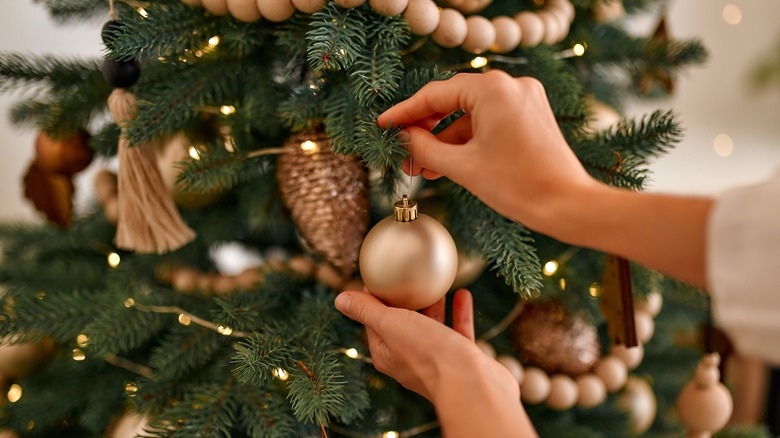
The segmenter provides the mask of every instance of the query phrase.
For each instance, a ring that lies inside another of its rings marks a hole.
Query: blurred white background
[[[766,177],[780,165],[780,90],[751,94],[747,85],[749,72],[761,58],[777,47],[780,36],[780,0],[677,0],[670,2],[668,23],[671,36],[680,38],[700,37],[711,54],[706,66],[689,70],[678,82],[676,95],[668,101],[631,109],[630,113],[637,114],[651,111],[655,107],[674,108],[681,116],[686,132],[686,138],[676,151],[660,160],[654,166],[653,190],[680,193],[711,194],[735,185],[755,182]],[[0,50],[78,56],[101,56],[101,45],[99,34],[102,22],[57,27],[48,18],[44,9],[28,0],[14,0],[14,6],[0,15]],[[21,180],[33,155],[35,132],[17,130],[8,125],[7,110],[21,96],[13,94],[0,95],[0,205],[0,220],[31,220],[39,217],[23,198]],[[79,204],[86,205],[91,185],[91,172],[82,172],[77,179]],[[718,134],[727,134],[733,141],[733,150],[726,156],[717,154],[713,143]],[[741,12],[741,21],[737,25],[728,24],[724,18],[724,8],[729,4],[737,6]],[[637,27],[652,29],[656,21],[638,22]],[[92,169],[100,165],[93,163]]]

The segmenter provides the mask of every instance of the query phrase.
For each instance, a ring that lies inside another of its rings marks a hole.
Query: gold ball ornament
[[[506,53],[511,51],[517,47],[521,40],[521,29],[519,24],[513,18],[506,16],[498,16],[491,20],[496,33],[495,41],[490,48],[491,51],[497,53]]]
[[[227,0],[227,7],[230,14],[239,21],[246,22],[253,22],[259,20],[261,16],[256,0]]]
[[[295,8],[291,0],[257,0],[257,6],[263,18],[273,22],[281,22],[290,18],[295,12]]]
[[[689,437],[696,437],[707,438],[725,426],[730,418],[733,411],[733,401],[731,395],[724,385],[719,382],[719,375],[718,366],[720,358],[716,352],[704,357],[699,364],[693,380],[685,385],[678,398],[676,407],[682,423],[686,426]]]
[[[216,201],[223,194],[223,189],[217,188],[208,193],[196,193],[182,189],[176,182],[177,179],[182,170],[179,163],[183,161],[189,161],[193,159],[189,154],[189,150],[191,146],[191,142],[183,132],[179,132],[165,141],[157,151],[156,159],[158,168],[164,185],[173,198],[177,206],[187,209],[196,209],[205,207]]]
[[[408,5],[403,14],[403,18],[407,21],[411,33],[422,36],[432,34],[436,29],[440,22],[440,16],[438,7],[433,0],[410,0]]]
[[[525,48],[535,47],[541,43],[545,35],[545,24],[541,18],[537,14],[525,11],[517,14],[515,17],[516,22],[520,25],[521,31],[520,47]]]
[[[584,408],[592,408],[603,403],[607,395],[607,390],[603,380],[592,374],[585,374],[576,379],[579,397],[577,401],[577,405]]]
[[[496,37],[496,31],[491,21],[484,17],[476,15],[466,18],[467,26],[467,37],[461,45],[461,48],[468,52],[478,54],[486,51],[494,44]]]
[[[511,356],[507,355],[500,355],[496,359],[503,367],[507,369],[518,382],[518,383],[522,383],[524,375],[524,370],[522,364],[515,358]]]
[[[526,304],[524,310],[512,326],[512,334],[515,350],[523,362],[538,366],[551,374],[560,373],[575,376],[589,372],[600,356],[600,346],[596,328],[580,316],[569,314],[563,306],[554,301],[547,301]]]
[[[574,406],[577,402],[579,397],[578,391],[579,392],[577,383],[569,376],[560,374],[556,374],[551,377],[550,394],[547,400],[547,405],[554,409],[562,411],[567,410]]]
[[[394,216],[383,219],[367,234],[360,250],[359,265],[362,278],[368,290],[388,305],[416,310],[430,306],[444,296],[453,284],[457,271],[457,251],[454,241],[444,226],[429,216],[417,213],[417,204],[404,197],[402,201],[397,202],[394,207]]]
[[[479,256],[460,251],[458,254],[458,270],[453,284],[451,289],[457,289],[471,285],[483,272],[486,266],[484,260]]]
[[[630,421],[632,432],[636,435],[641,435],[649,429],[655,419],[657,411],[657,402],[653,390],[645,380],[633,376],[628,379],[624,390],[619,395],[617,399],[617,405],[627,411],[630,415]]]
[[[390,16],[399,15],[403,13],[408,6],[409,0],[368,0],[370,5],[373,10],[380,14],[384,16]]]
[[[228,14],[227,0],[201,0],[202,6],[208,11],[214,15],[219,16],[223,16]]]
[[[530,367],[525,369],[523,380],[521,387],[521,398],[525,403],[536,404],[544,402],[550,394],[551,386],[551,382],[549,377],[545,371],[535,367]]]
[[[333,153],[330,146],[332,142],[322,132],[293,135],[284,145],[286,152],[277,158],[276,173],[281,195],[301,235],[313,251],[334,267],[344,279],[351,277],[356,265],[362,242],[369,225],[368,205],[369,193],[367,172],[360,159],[354,156],[345,156]]]
[[[432,35],[432,39],[438,44],[446,48],[453,48],[462,44],[466,39],[468,31],[468,25],[464,16],[457,10],[449,8],[444,8],[440,14],[440,21],[438,26]]]
[[[624,362],[617,357],[609,355],[603,358],[597,363],[593,371],[605,384],[606,388],[609,392],[613,392],[622,388],[626,383],[628,376],[628,370]]]
[[[307,14],[312,14],[321,10],[327,5],[327,0],[291,0],[296,9],[301,12]]]

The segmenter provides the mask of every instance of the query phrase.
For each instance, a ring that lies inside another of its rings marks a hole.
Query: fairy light
[[[560,278],[559,282],[559,286],[562,291],[564,291],[565,290],[567,285],[566,282],[565,278]]]
[[[488,59],[484,57],[478,56],[471,60],[470,64],[472,68],[478,69],[479,68],[485,67],[488,63]]]
[[[27,430],[31,430],[35,428],[35,422],[32,420],[30,420],[27,425],[26,428]]]
[[[220,108],[220,112],[224,115],[230,115],[234,113],[235,113],[236,109],[234,106],[230,105],[222,105]]]
[[[218,326],[217,329],[218,333],[219,333],[225,336],[229,336],[233,333],[233,329],[229,327],[225,326]]]
[[[272,373],[274,377],[282,381],[286,381],[289,377],[289,373],[285,370],[282,368],[278,367],[273,369]]]
[[[221,40],[219,36],[211,36],[213,37],[209,38],[208,43],[209,47],[215,47],[219,45]]]
[[[726,23],[730,25],[735,26],[741,23],[742,19],[742,13],[741,9],[737,6],[733,4],[727,4],[723,10],[723,18]]]
[[[358,350],[354,348],[350,348],[346,350],[345,350],[344,354],[349,357],[353,359],[357,359],[359,356]]]
[[[73,349],[72,356],[72,357],[74,361],[84,361],[86,358],[84,351],[79,348]]]
[[[36,294],[36,298],[40,300],[43,300],[45,298],[46,294],[44,291],[38,291]]]
[[[713,148],[716,154],[723,157],[727,157],[731,155],[733,151],[734,144],[732,138],[726,134],[722,133],[716,136],[713,142]]]
[[[586,46],[583,44],[577,43],[572,47],[572,51],[574,55],[579,57],[584,55],[584,54],[586,50]]]
[[[601,295],[601,287],[599,284],[594,282],[589,286],[589,290],[588,291],[590,296],[594,298],[595,298]]]
[[[183,325],[185,326],[189,326],[191,323],[192,322],[190,317],[188,315],[181,313],[183,314],[179,314],[178,318],[178,322]]]
[[[200,160],[200,154],[198,150],[195,146],[191,145],[190,145],[188,149],[188,153],[191,158],[195,160]]]
[[[141,15],[143,18],[147,18],[148,16],[148,12],[142,7],[138,7],[136,10],[140,16]]]
[[[79,334],[76,339],[77,345],[80,347],[84,348],[88,346],[89,339],[88,335],[84,334]]]
[[[227,151],[233,154],[236,150],[235,139],[232,135],[228,135],[227,137],[226,135],[224,142],[224,146]]]
[[[114,268],[118,267],[121,261],[121,257],[116,252],[112,252],[108,254],[107,258],[107,262],[109,266],[109,267]]]
[[[317,143],[313,141],[309,140],[308,140],[301,143],[300,146],[303,151],[309,153],[314,153],[318,151],[319,147]]]
[[[124,389],[126,393],[129,397],[135,397],[137,393],[138,389],[137,385],[133,382],[127,382],[125,385]]]
[[[400,436],[400,434],[396,431],[388,431],[383,433],[382,438],[399,438]]]
[[[23,391],[21,386],[17,384],[12,384],[9,389],[7,393],[7,397],[10,402],[14,403],[20,400],[22,396]]]
[[[551,261],[546,262],[543,268],[543,272],[545,276],[550,276],[554,275],[557,271],[559,267],[559,266],[558,262],[554,260],[549,260]]]
[[[124,305],[126,308],[130,308],[134,306],[135,304],[135,302],[133,298],[128,298],[124,301]]]

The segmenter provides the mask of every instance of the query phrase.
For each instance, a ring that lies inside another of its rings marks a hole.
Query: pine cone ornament
[[[357,157],[334,154],[331,149],[331,142],[322,132],[293,135],[284,145],[287,152],[278,157],[276,171],[284,204],[288,207],[301,235],[316,253],[340,272],[345,277],[350,275],[355,269],[362,241],[367,231],[369,219],[368,204],[369,200],[368,177],[365,167]]]
[[[525,363],[538,366],[550,374],[561,373],[571,376],[577,376],[588,372],[600,358],[600,346],[596,328],[581,317],[571,314],[561,305],[554,301],[543,301],[536,303],[528,303],[512,327],[512,336],[515,349]]]

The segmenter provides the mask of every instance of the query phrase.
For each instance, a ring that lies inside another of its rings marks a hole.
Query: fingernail
[[[411,136],[410,132],[407,128],[403,128],[398,132],[397,137],[402,141],[407,144],[410,140]]]
[[[340,293],[336,298],[334,303],[336,308],[343,313],[347,313],[351,299],[351,295],[347,293]]]

